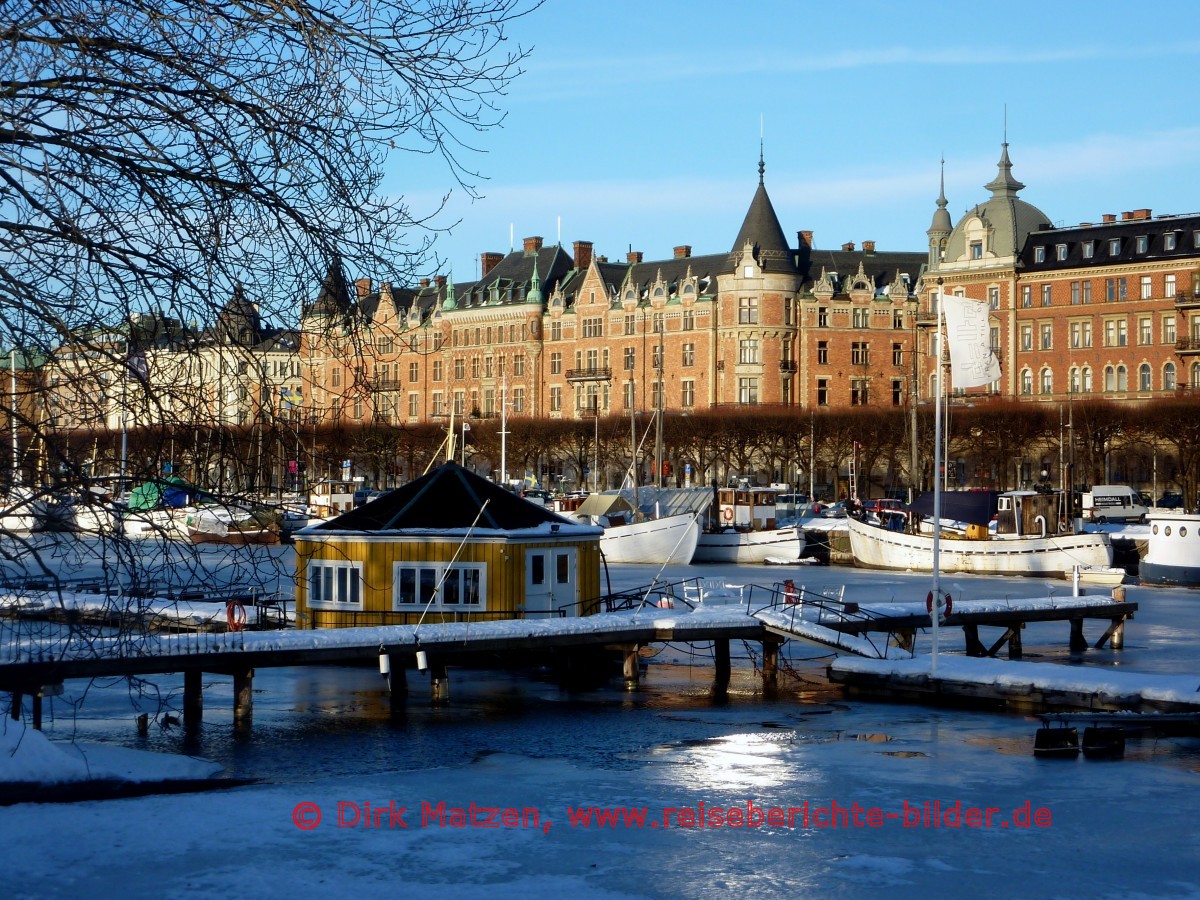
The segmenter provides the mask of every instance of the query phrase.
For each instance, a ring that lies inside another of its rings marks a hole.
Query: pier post
[[[449,702],[449,683],[446,663],[442,659],[434,658],[429,661],[431,681],[431,700],[434,705],[441,705]]]
[[[23,696],[21,692],[14,690],[11,695],[11,701],[10,712],[11,718],[15,721],[20,721],[21,717],[22,703]]]
[[[253,686],[254,668],[244,668],[233,672],[234,710],[234,727],[238,730],[248,729],[252,725],[253,703]]]
[[[1008,656],[1010,660],[1019,660],[1023,658],[1023,650],[1021,638],[1021,631],[1024,627],[1024,623],[1018,623],[1011,628],[1011,634],[1008,645]]]
[[[1069,649],[1071,653],[1077,653],[1086,651],[1089,646],[1083,632],[1083,622],[1082,618],[1070,619],[1070,630]]]
[[[731,669],[730,660],[730,649],[728,639],[719,639],[714,641],[714,662],[715,670],[714,689],[717,694],[722,695],[726,693],[730,680]]]
[[[387,677],[389,693],[389,708],[393,712],[403,709],[408,692],[407,671],[402,657],[389,655],[389,672]]]
[[[1114,627],[1110,636],[1110,645],[1112,649],[1117,650],[1123,649],[1124,643],[1125,619],[1123,618],[1114,622]]]
[[[985,657],[988,653],[987,649],[982,643],[979,637],[979,628],[977,624],[973,623],[963,625],[966,655],[970,657]]]
[[[183,720],[185,730],[194,730],[200,726],[203,717],[202,670],[190,669],[184,671]]]
[[[622,647],[623,657],[623,678],[626,690],[632,691],[637,690],[640,680],[640,666],[639,645],[634,644]]]
[[[769,639],[764,639],[762,643],[762,677],[764,689],[772,689],[777,687],[778,681],[778,663],[780,643]]]
[[[40,731],[42,728],[42,695],[40,691],[36,691],[31,694],[32,708],[32,729]]]

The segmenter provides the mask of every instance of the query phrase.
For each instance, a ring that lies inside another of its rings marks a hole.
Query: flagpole
[[[933,528],[932,581],[930,610],[932,629],[932,649],[931,674],[936,674],[939,645],[940,592],[939,575],[940,552],[941,485],[942,444],[943,346],[943,298],[944,294],[943,279],[938,277],[935,373],[935,438]]]

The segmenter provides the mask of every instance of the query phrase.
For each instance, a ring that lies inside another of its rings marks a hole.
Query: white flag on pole
[[[989,307],[988,303],[957,296],[943,295],[943,306],[951,366],[952,381],[955,388],[965,388],[986,385],[998,379],[1001,373],[1000,363],[991,351],[989,328]]]

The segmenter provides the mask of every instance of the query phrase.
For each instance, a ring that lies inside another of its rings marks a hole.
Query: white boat
[[[1061,577],[1075,567],[1110,567],[1113,559],[1111,540],[1107,534],[1078,534],[1058,531],[1057,495],[1028,492],[1009,492],[999,496],[1000,525],[996,534],[990,534],[985,526],[977,524],[968,526],[965,537],[949,536],[943,531],[939,544],[939,570],[943,572]],[[933,535],[898,531],[865,523],[850,516],[847,521],[853,558],[859,567],[933,572]]]
[[[46,505],[45,500],[36,494],[31,488],[18,483],[13,486],[7,494],[0,498],[0,530],[12,533],[23,533],[35,530],[44,516]]]
[[[1139,577],[1141,583],[1151,585],[1169,585],[1187,587],[1200,587],[1200,515],[1154,509],[1149,515],[1150,531],[1146,555],[1140,560]]]
[[[736,564],[761,564],[770,559],[798,560],[806,545],[803,531],[796,525],[778,527],[776,516],[776,492],[769,488],[719,488],[713,506],[715,525],[700,534],[693,562],[706,562]]]
[[[1065,577],[1072,579],[1077,578],[1081,584],[1087,584],[1109,586],[1115,586],[1123,583],[1127,574],[1124,568],[1113,566],[1080,566],[1064,573]]]
[[[82,493],[57,494],[46,506],[44,515],[38,526],[39,530],[101,535],[111,535],[117,528],[117,509],[107,496],[90,491]]]
[[[697,515],[690,513],[653,517],[644,516],[619,494],[599,493],[590,495],[570,517],[574,521],[604,527],[600,543],[601,552],[608,563],[633,563],[685,565],[692,561],[700,534],[700,527]]]

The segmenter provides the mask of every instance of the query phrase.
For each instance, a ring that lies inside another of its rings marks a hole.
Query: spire
[[[764,159],[763,139],[760,135],[760,155],[758,167],[759,177],[759,184],[764,185],[765,164]]]
[[[533,258],[533,265],[529,288],[526,297],[526,302],[542,304],[543,299],[538,271],[538,262],[536,253]]]
[[[445,298],[442,305],[442,310],[452,310],[456,308],[456,304],[455,291],[452,272],[452,269],[448,276],[446,287],[446,291]]]
[[[1015,197],[1016,193],[1026,186],[1014,178],[1011,173],[1012,166],[1008,153],[1008,143],[1006,139],[1002,145],[1002,154],[998,164],[998,173],[996,178],[984,186],[987,190],[992,191],[993,198]]]
[[[731,252],[731,266],[736,266],[747,243],[751,245],[759,264],[763,269],[778,272],[795,272],[795,260],[766,189],[764,180],[765,164],[760,146],[759,183]]]
[[[944,183],[944,156],[941,160],[940,189],[937,201],[937,209],[934,214],[931,225],[927,232],[931,237],[935,235],[948,236],[954,228],[947,208],[948,202],[945,196]]]

